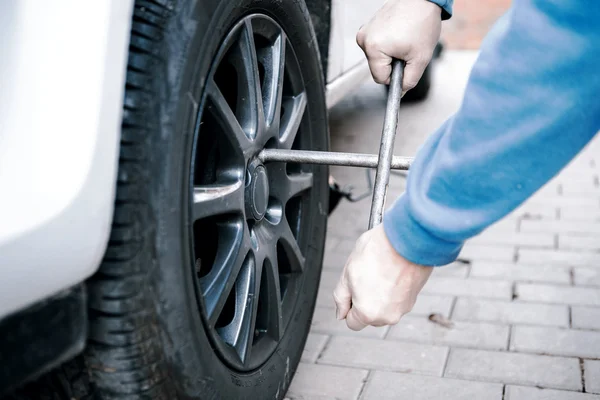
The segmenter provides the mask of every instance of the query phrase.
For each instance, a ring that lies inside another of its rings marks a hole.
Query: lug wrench
[[[402,81],[404,69],[404,61],[394,60],[390,85],[379,151],[379,155],[351,153],[292,150],[266,149],[261,151],[258,157],[263,162],[280,162],[314,164],[334,165],[356,167],[376,168],[376,174],[372,200],[369,224],[369,230],[381,223],[391,169],[408,170],[414,158],[393,156],[393,150],[398,121],[402,90]]]

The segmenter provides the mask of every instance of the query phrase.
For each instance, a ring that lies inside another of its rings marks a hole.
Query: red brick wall
[[[510,7],[511,0],[455,0],[454,5],[453,17],[449,20],[444,22],[442,30],[442,39],[447,48],[452,49],[475,49],[479,48],[481,41],[497,19]]]

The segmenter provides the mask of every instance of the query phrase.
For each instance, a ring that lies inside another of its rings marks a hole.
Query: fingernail
[[[336,318],[337,320],[341,320],[340,316],[340,312],[338,308],[336,306]]]

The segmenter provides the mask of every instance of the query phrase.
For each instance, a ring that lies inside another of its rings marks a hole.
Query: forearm
[[[513,210],[551,178],[575,156],[600,128],[600,78],[598,73],[600,33],[596,23],[600,17],[600,6],[589,2],[570,0],[524,0],[517,3],[484,43],[482,52],[474,67],[459,111],[431,136],[419,152],[409,174],[406,192],[385,216],[384,225],[387,235],[397,252],[412,262],[423,265],[444,265],[455,259],[464,242]]]

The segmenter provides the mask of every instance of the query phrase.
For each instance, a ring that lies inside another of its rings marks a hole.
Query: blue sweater
[[[414,263],[430,266],[445,265],[455,260],[465,241],[511,212],[560,171],[600,130],[600,0],[514,0],[512,8],[497,23],[483,42],[480,55],[474,66],[459,110],[436,131],[419,150],[410,171],[405,192],[384,216],[384,228],[388,238],[398,253]],[[430,0],[442,6],[448,14],[452,14],[452,0]]]

